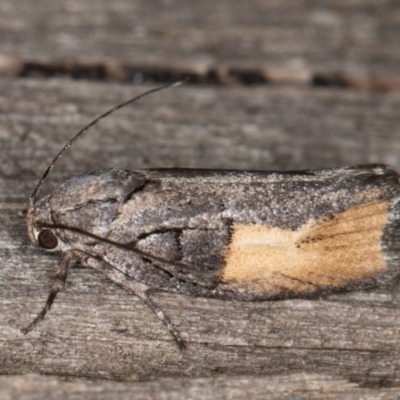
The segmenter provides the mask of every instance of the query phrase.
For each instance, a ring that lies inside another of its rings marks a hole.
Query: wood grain
[[[356,385],[334,377],[330,377],[322,374],[292,374],[284,376],[256,377],[245,376],[221,378],[164,378],[151,382],[93,382],[71,378],[66,381],[55,377],[47,377],[30,374],[22,377],[14,376],[0,377],[0,395],[3,400],[11,400],[16,398],[31,399],[59,399],[61,395],[63,399],[89,399],[103,400],[117,397],[121,400],[134,398],[142,400],[153,399],[168,399],[173,400],[187,398],[237,399],[241,398],[262,399],[290,399],[295,398],[300,400],[317,399],[335,399],[339,398],[347,400],[358,399],[374,400],[379,399],[386,400],[397,399],[399,392],[395,389],[377,389],[358,388]]]
[[[18,69],[18,62],[30,62],[31,72],[35,74],[35,62],[45,62],[47,72],[57,74],[57,65],[81,62],[80,67],[70,70],[72,77],[101,78],[108,76],[104,65],[124,65],[138,71],[130,71],[129,75],[139,81],[143,79],[140,66],[152,69],[159,77],[183,71],[200,75],[206,74],[210,65],[218,66],[213,74],[224,75],[227,82],[237,76],[247,74],[250,82],[255,79],[250,70],[258,69],[260,80],[299,82],[309,81],[310,75],[318,74],[321,82],[337,79],[339,84],[364,87],[372,76],[375,81],[373,85],[383,88],[393,86],[400,87],[399,75],[400,53],[398,42],[400,31],[400,18],[398,3],[394,1],[361,1],[357,0],[339,1],[324,0],[317,3],[287,0],[279,1],[249,0],[188,2],[184,0],[165,1],[97,0],[56,2],[49,0],[38,0],[34,4],[28,0],[4,0],[0,10],[0,25],[3,30],[0,69]],[[324,75],[333,72],[340,74],[324,80]],[[18,61],[7,61],[7,57],[17,57]],[[85,71],[85,62],[94,67]],[[232,74],[225,76],[228,68],[233,69]]]

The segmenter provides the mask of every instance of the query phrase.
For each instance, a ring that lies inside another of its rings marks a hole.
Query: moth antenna
[[[64,147],[61,150],[54,158],[40,179],[33,192],[30,198],[30,207],[32,208],[36,202],[38,194],[45,180],[56,163],[66,150],[85,133],[92,127],[105,118],[120,109],[146,96],[159,91],[172,87],[176,87],[181,85],[187,82],[188,78],[171,84],[167,84],[147,91],[131,99],[124,102],[109,110],[95,119],[78,132],[72,139],[68,141]]]

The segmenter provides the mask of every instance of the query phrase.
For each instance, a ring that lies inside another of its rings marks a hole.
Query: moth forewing
[[[34,225],[59,227],[54,234],[76,261],[101,271],[113,281],[141,298],[166,325],[179,344],[183,343],[176,329],[163,313],[146,294],[150,288],[197,296],[241,300],[267,300],[300,297],[308,298],[337,291],[390,285],[398,273],[398,264],[392,256],[397,250],[399,240],[391,232],[398,232],[398,202],[400,190],[397,173],[383,166],[373,165],[329,170],[281,173],[275,172],[212,171],[200,170],[150,170],[136,171],[104,170],[70,179],[34,208],[31,214]]]

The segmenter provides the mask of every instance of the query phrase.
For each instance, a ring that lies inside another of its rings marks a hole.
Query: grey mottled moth
[[[147,92],[118,106],[99,117],[78,133],[56,156],[38,183],[31,197],[27,218],[29,237],[35,245],[50,251],[62,251],[62,257],[51,292],[42,311],[24,331],[26,333],[45,316],[57,294],[63,287],[70,263],[77,262],[100,271],[127,290],[141,298],[165,324],[180,347],[184,345],[179,333],[160,308],[148,296],[149,289],[155,289],[212,298],[254,301],[290,298],[311,298],[334,292],[377,287],[392,287],[399,276],[400,233],[399,204],[400,194],[399,175],[384,165],[369,165],[335,169],[288,172],[255,172],[216,170],[176,169],[123,170],[106,169],[74,177],[57,187],[50,195],[38,200],[38,193],[46,177],[65,150],[92,126],[108,115],[143,96],[172,85],[168,85]]]

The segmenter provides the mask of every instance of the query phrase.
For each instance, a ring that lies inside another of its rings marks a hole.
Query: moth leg
[[[177,344],[180,350],[184,350],[186,347],[178,331],[174,325],[165,314],[151,299],[148,294],[149,289],[148,286],[138,282],[131,282],[128,286],[121,281],[120,285],[127,290],[140,298],[154,313],[165,325]]]
[[[53,283],[51,291],[42,310],[36,317],[29,326],[21,330],[22,334],[27,334],[31,330],[44,318],[46,314],[51,308],[52,304],[55,299],[58,292],[63,289],[67,277],[69,265],[72,260],[72,255],[65,253],[62,258],[59,266],[56,272],[55,279]]]
[[[165,314],[150,298],[146,291],[141,291],[134,293],[139,297],[155,314],[166,326],[169,331],[173,337],[179,348],[179,350],[184,350],[186,347],[178,331],[174,325]]]
[[[110,280],[116,283],[127,291],[140,298],[155,314],[165,325],[170,333],[173,337],[180,350],[182,350],[186,347],[177,329],[164,313],[149,297],[148,292],[150,288],[145,284],[134,280],[125,273],[106,261],[94,256],[92,257],[88,257],[83,264],[95,269],[109,277]]]

